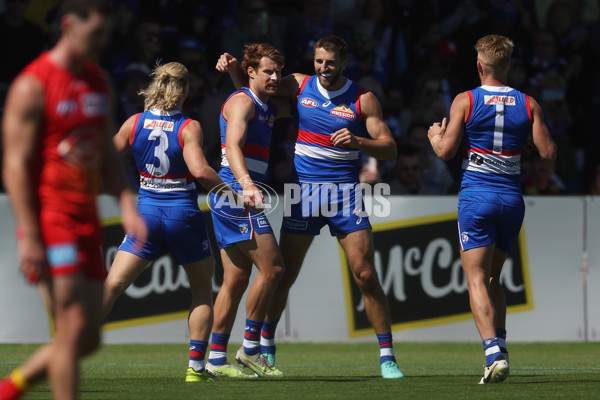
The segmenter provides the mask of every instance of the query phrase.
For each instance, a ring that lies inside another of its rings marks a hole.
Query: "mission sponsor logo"
[[[356,115],[347,105],[343,104],[332,109],[330,113],[331,115],[347,119],[354,120],[356,119]]]
[[[503,105],[512,106],[516,105],[516,101],[514,96],[489,95],[484,95],[484,103],[487,105]]]
[[[316,101],[310,98],[305,97],[300,99],[300,104],[306,107],[311,108],[318,107],[319,105],[320,104]]]
[[[395,221],[373,226],[373,233],[375,249],[375,266],[390,309],[393,329],[410,329],[471,319],[467,283],[461,264],[457,231],[456,212],[418,219]],[[524,232],[515,243],[504,265],[500,278],[506,297],[508,312],[522,311],[533,308],[531,289],[529,283]],[[342,255],[346,292],[350,318],[350,337],[356,337],[372,334],[372,329],[365,312],[364,299],[353,279],[346,258]],[[460,238],[464,241],[468,240],[468,235],[463,231]]]
[[[174,122],[172,121],[155,120],[151,119],[145,119],[144,122],[144,126],[143,124],[144,129],[159,130],[172,132],[174,128]]]

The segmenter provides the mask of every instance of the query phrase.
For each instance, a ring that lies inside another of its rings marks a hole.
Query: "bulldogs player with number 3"
[[[117,299],[132,283],[152,261],[169,252],[184,269],[188,278],[192,297],[188,320],[190,336],[190,354],[185,382],[213,381],[211,375],[205,371],[204,362],[213,317],[212,280],[214,264],[203,215],[198,207],[198,196],[195,180],[208,190],[215,190],[217,195],[235,195],[208,164],[202,149],[203,133],[199,122],[183,116],[181,109],[189,90],[188,70],[181,63],[171,62],[164,65],[157,65],[152,73],[152,83],[140,93],[144,96],[145,111],[131,116],[123,124],[113,139],[116,148],[122,152],[131,151],[140,175],[140,185],[138,209],[148,225],[148,238],[140,249],[135,246],[135,236],[127,234],[111,266],[104,288],[104,315],[108,314]]]
[[[521,192],[520,159],[530,135],[542,158],[551,162],[556,156],[556,149],[545,124],[541,107],[533,98],[506,85],[514,44],[510,39],[499,35],[488,35],[478,40],[475,46],[477,53],[477,65],[481,86],[456,96],[451,107],[449,123],[445,117],[442,122],[435,123],[429,128],[428,137],[435,153],[445,161],[455,156],[460,145],[464,144],[463,172],[458,207],[458,224],[461,258],[468,285],[472,313],[483,343],[486,359],[484,374],[479,383],[483,384],[502,382],[509,373],[508,354],[506,347],[506,301],[499,280],[503,264],[519,233],[524,216],[525,206]]]

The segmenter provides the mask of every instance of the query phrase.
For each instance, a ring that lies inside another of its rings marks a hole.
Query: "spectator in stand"
[[[458,190],[457,185],[446,163],[434,154],[427,138],[428,125],[418,120],[413,122],[407,131],[406,142],[418,149],[419,156],[421,160],[421,181],[436,194],[445,194],[456,193]]]
[[[560,179],[555,173],[554,161],[548,161],[541,159],[537,153],[524,164],[525,175],[523,181],[523,194],[528,195],[556,195],[565,194],[564,185]]]
[[[150,68],[142,63],[131,63],[125,68],[119,87],[119,106],[118,119],[120,123],[123,122],[132,115],[144,111],[144,98],[139,92],[145,88],[149,82]]]
[[[161,27],[158,18],[150,15],[144,15],[137,20],[133,36],[134,40],[132,46],[117,53],[110,57],[109,66],[112,75],[117,83],[121,79],[124,72],[128,65],[135,62],[145,64],[149,69],[153,68],[156,63],[161,56],[162,52]]]
[[[290,19],[285,36],[284,53],[294,55],[287,57],[288,61],[286,65],[287,69],[301,73],[310,74],[314,72],[313,59],[313,45],[321,38],[328,35],[334,34],[334,23],[330,16],[331,4],[331,0],[306,0],[302,2],[302,11]]]
[[[376,80],[385,89],[389,82],[389,75],[390,69],[386,58],[376,52],[379,40],[375,35],[375,23],[369,20],[363,19],[354,24],[351,49],[345,74],[349,79],[357,82],[366,77],[370,77]]]
[[[393,179],[390,183],[390,195],[431,195],[438,194],[435,189],[422,179],[423,164],[418,147],[407,144],[398,147],[398,154],[394,170],[394,175]]]

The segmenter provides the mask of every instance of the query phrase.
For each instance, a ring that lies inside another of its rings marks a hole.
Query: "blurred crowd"
[[[454,95],[479,85],[473,46],[479,37],[492,33],[508,36],[515,42],[514,65],[509,75],[509,85],[534,97],[542,106],[547,124],[558,149],[558,159],[552,164],[542,161],[532,152],[523,156],[523,193],[531,195],[600,194],[600,139],[593,117],[600,109],[600,0],[232,0],[210,1],[182,0],[115,0],[115,15],[112,40],[99,63],[111,74],[118,101],[117,127],[132,114],[143,111],[143,99],[137,92],[149,82],[149,74],[157,62],[179,61],[189,69],[190,89],[183,113],[200,121],[205,135],[205,152],[210,163],[217,169],[220,163],[220,140],[218,122],[221,105],[234,88],[228,76],[217,72],[214,67],[220,53],[227,52],[241,59],[245,43],[268,42],[280,49],[286,57],[284,75],[293,72],[313,74],[312,47],[316,40],[331,33],[341,36],[350,44],[350,56],[345,75],[374,93],[381,103],[385,119],[399,147],[396,162],[380,162],[365,157],[360,179],[367,183],[385,182],[390,184],[392,194],[457,194],[460,171],[460,156],[446,163],[433,155],[426,134],[429,125],[447,116]],[[0,47],[4,54],[0,67],[0,108],[9,84],[21,68],[54,42],[57,30],[54,19],[60,0],[0,0]],[[291,177],[295,135],[292,118],[276,120],[271,151],[270,185],[279,191]]]

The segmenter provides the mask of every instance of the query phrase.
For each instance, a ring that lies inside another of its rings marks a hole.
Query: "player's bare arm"
[[[243,194],[248,203],[252,207],[260,207],[263,201],[263,196],[261,192],[254,184],[249,174],[242,149],[246,139],[248,123],[255,115],[255,106],[253,101],[245,93],[238,93],[229,99],[223,109],[223,115],[227,121],[226,142],[226,155],[229,162],[230,168],[233,174],[243,189]]]
[[[130,148],[131,135],[132,135],[136,120],[139,115],[139,113],[131,116],[126,120],[120,128],[118,132],[113,137],[113,144],[116,150],[120,153],[124,152]]]
[[[432,124],[428,131],[428,137],[433,149],[438,157],[444,160],[448,160],[454,157],[461,143],[465,122],[470,105],[470,101],[467,92],[463,92],[456,96],[452,104],[450,112],[450,120],[444,117],[443,121]]]
[[[234,57],[228,53],[223,53],[219,58],[215,67],[219,72],[223,72],[228,73],[236,89],[240,89],[243,87],[248,86],[248,77],[244,73],[238,60]]]
[[[397,153],[397,148],[388,126],[384,123],[380,105],[373,93],[369,92],[361,95],[360,100],[360,110],[364,120],[366,128],[370,138],[359,137],[354,135],[351,131],[346,128],[341,129],[331,134],[331,140],[334,146],[341,147],[349,147],[356,148],[364,152],[377,159],[384,160],[395,160]]]
[[[147,239],[147,228],[144,219],[138,214],[136,206],[137,202],[135,194],[128,185],[124,167],[120,156],[115,146],[111,126],[107,126],[104,137],[103,150],[104,157],[102,167],[102,181],[106,192],[118,198],[121,211],[121,221],[125,232],[131,233],[136,239],[136,243],[140,245]],[[114,96],[110,96],[109,116],[108,120],[112,122]],[[133,125],[131,125],[129,132],[133,129]]]
[[[556,147],[551,137],[547,127],[544,121],[544,117],[542,109],[535,99],[529,96],[531,111],[533,120],[532,131],[533,143],[539,152],[542,159],[551,161],[556,159]]]
[[[185,127],[182,132],[183,153],[184,159],[192,176],[199,182],[202,187],[209,191],[213,191],[218,195],[232,195],[236,197],[237,193],[224,183],[215,170],[211,167],[206,159],[202,148],[203,142],[203,133],[200,122],[192,119]]]
[[[41,234],[39,216],[39,208],[36,198],[37,194],[33,185],[39,174],[39,145],[41,138],[40,124],[43,117],[44,107],[43,87],[38,80],[30,76],[25,75],[18,78],[10,88],[5,105],[3,124],[3,177],[7,192],[9,194],[18,230],[21,236],[18,245],[19,257],[21,261],[21,270],[30,282],[36,282],[45,276],[47,262],[45,248]]]

